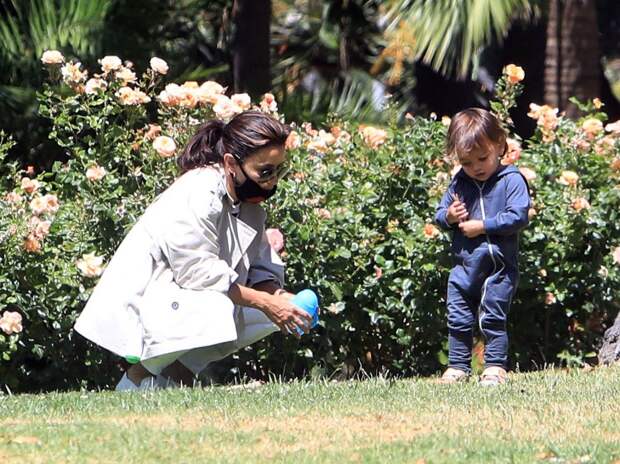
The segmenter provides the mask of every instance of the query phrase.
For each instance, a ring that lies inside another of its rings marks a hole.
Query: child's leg
[[[485,338],[485,367],[496,366],[508,369],[508,336],[506,328],[506,324],[512,298],[517,282],[517,278],[506,273],[502,273],[493,276],[488,280],[480,308],[481,309],[479,317],[480,328]]]
[[[461,370],[468,373],[471,371],[471,362],[473,337],[472,328],[475,320],[473,306],[471,299],[466,293],[460,283],[459,274],[463,273],[462,269],[455,268],[451,273],[448,284],[447,306],[448,310],[449,346],[449,367]]]

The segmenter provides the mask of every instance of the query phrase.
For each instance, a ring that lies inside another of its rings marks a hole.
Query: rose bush
[[[41,173],[5,164],[0,196],[0,382],[20,391],[111,384],[118,375],[118,359],[74,334],[72,327],[98,279],[125,234],[153,198],[171,183],[177,173],[174,157],[203,120],[216,116],[225,120],[251,106],[277,115],[277,102],[271,93],[254,105],[246,94],[228,96],[217,82],[162,83],[168,68],[163,60],[152,58],[150,68],[141,73],[117,57],[103,57],[100,70],[91,71],[57,53],[47,53],[43,58],[51,82],[40,93],[41,113],[52,121],[51,138],[66,151],[66,160]],[[269,238],[287,262],[288,282],[294,291],[310,286],[321,295],[321,326],[300,341],[276,335],[220,364],[220,373],[251,376],[350,375],[358,371],[409,374],[434,372],[446,361],[445,290],[449,262],[449,237],[432,224],[434,209],[457,167],[444,153],[447,117],[441,121],[408,116],[403,123],[380,128],[334,119],[325,129],[299,124],[287,142],[293,171],[280,185],[278,197],[270,203]],[[522,236],[521,283],[511,314],[511,358],[524,369],[555,362],[581,363],[590,355],[606,322],[617,312],[620,252],[619,123],[605,124],[605,115],[594,101],[583,106],[587,116],[572,122],[550,107],[532,106],[531,116],[538,120],[538,133],[529,141],[512,137],[504,163],[515,163],[529,180],[533,196],[532,223]],[[520,89],[523,71],[513,66],[499,86],[494,110],[510,128],[509,111]],[[0,156],[10,148],[10,141],[2,138]]]

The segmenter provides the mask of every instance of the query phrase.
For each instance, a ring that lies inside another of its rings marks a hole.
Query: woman
[[[287,126],[259,111],[248,111],[235,116],[228,124],[215,120],[206,123],[193,137],[177,161],[182,175],[148,208],[124,240],[107,267],[75,326],[78,332],[95,343],[123,357],[138,362],[129,368],[117,386],[117,391],[161,386],[170,380],[192,386],[195,376],[210,363],[279,330],[297,335],[296,327],[308,331],[311,317],[289,301],[292,295],[283,289],[283,264],[271,249],[265,235],[265,212],[259,204],[274,194],[279,180],[286,172],[285,142],[290,131]]]

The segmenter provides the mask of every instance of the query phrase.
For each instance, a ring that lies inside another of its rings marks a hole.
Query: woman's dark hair
[[[246,111],[234,116],[228,124],[218,120],[212,120],[203,125],[191,139],[176,161],[182,173],[186,172],[192,169],[222,163],[224,153],[230,153],[242,160],[262,148],[274,145],[283,147],[290,132],[290,128],[267,114],[259,111]]]
[[[448,130],[447,143],[447,151],[449,155],[465,156],[474,149],[479,148],[487,148],[490,143],[500,145],[506,146],[506,140],[507,136],[505,131],[498,120],[493,114],[486,110],[478,108],[469,108],[456,114],[452,119]]]

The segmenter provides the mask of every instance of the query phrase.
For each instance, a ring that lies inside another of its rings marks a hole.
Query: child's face
[[[465,173],[470,177],[476,180],[483,182],[487,180],[494,174],[498,167],[501,154],[501,148],[496,144],[489,144],[488,146],[480,147],[476,147],[464,156],[459,156],[459,161]]]

